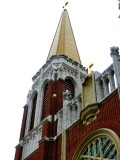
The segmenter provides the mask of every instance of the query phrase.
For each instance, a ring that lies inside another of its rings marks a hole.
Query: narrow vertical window
[[[44,90],[43,101],[42,114],[41,120],[43,120],[46,116],[47,107],[48,93],[48,84],[46,84]]]
[[[32,130],[34,126],[35,114],[36,109],[37,97],[37,93],[36,93],[33,99],[32,104],[32,108],[31,119],[30,126],[30,130]]]
[[[110,92],[110,83],[108,78],[106,76],[105,80],[106,92],[107,96]]]
[[[101,99],[105,98],[104,97],[104,91],[103,82],[101,78],[99,82],[100,87],[100,91]]]
[[[69,99],[73,99],[74,97],[74,86],[71,80],[70,79],[66,79],[64,82],[64,91],[69,90],[71,94],[71,98]]]

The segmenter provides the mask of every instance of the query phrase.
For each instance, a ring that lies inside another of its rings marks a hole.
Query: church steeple
[[[53,42],[51,46],[47,60],[54,55],[64,55],[68,57],[81,64],[81,62],[78,51],[74,36],[70,21],[68,13],[66,9],[64,9],[62,13],[62,15],[59,22],[56,33],[54,37]]]

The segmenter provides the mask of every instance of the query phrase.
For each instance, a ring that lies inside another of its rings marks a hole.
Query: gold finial
[[[63,7],[64,10],[65,8],[68,4],[70,2],[66,2]]]

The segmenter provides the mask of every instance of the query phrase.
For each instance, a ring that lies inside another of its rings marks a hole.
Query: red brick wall
[[[52,115],[52,122],[48,124],[45,124],[43,130],[43,134],[42,132],[43,137],[45,136],[52,137],[56,136],[57,130],[57,124],[58,123],[54,122],[54,116],[63,106],[63,97],[62,99],[63,95],[62,97],[63,93],[63,84],[64,86],[63,80],[59,79],[58,81],[53,81],[51,80],[48,85],[48,94],[47,109],[47,116]],[[56,94],[56,97],[53,97],[54,94]]]
[[[56,159],[53,160],[61,160],[61,150],[62,138],[60,136],[57,141],[57,148],[56,146],[57,150],[56,155]]]
[[[73,126],[67,131],[67,160],[72,160],[72,158],[75,152],[81,141],[87,137],[90,133],[98,129],[103,128],[108,128],[114,131],[120,136],[120,102],[119,97],[117,91],[113,96],[109,98],[105,101],[100,104],[100,113],[97,114],[97,118],[92,122],[88,125],[83,124],[81,120],[80,120]],[[38,150],[31,155],[27,160],[61,160],[61,135],[60,137],[54,141],[48,141],[44,140],[40,142],[40,146]],[[62,101],[63,85],[63,81],[59,80],[61,81],[55,82],[51,81],[49,84],[49,99],[50,99],[48,104],[49,110],[49,114],[50,114],[54,115],[58,110],[62,108]],[[43,137],[45,136],[52,137],[50,136],[55,136],[56,128],[56,122],[53,121],[53,118],[51,122],[53,123],[49,122],[44,125],[43,132]],[[14,160],[20,160],[21,155],[22,151],[22,148],[17,148],[16,151],[16,159]],[[55,90],[52,90],[53,86],[54,88],[56,85],[56,92],[57,96],[57,97],[52,100],[52,95],[54,94]]]
[[[23,148],[19,146],[17,146],[16,149],[14,160],[21,160],[22,156],[22,154]]]
[[[48,141],[44,140],[40,142],[39,149],[36,151],[25,160],[60,160],[61,158],[61,138],[59,138],[55,141]]]
[[[23,116],[21,128],[20,136],[19,141],[23,139],[25,133],[26,121],[27,117],[28,107],[29,106],[25,105],[24,108]],[[15,156],[15,158],[13,159],[17,160],[21,160],[22,154],[22,149],[23,151],[22,147],[18,146],[20,147],[16,147]]]
[[[48,122],[44,124],[42,131],[42,137],[48,136],[46,137],[52,137],[52,133],[51,128],[52,130],[52,126],[51,122]]]
[[[106,101],[102,104],[100,106],[100,112],[97,116],[96,120],[93,121],[93,122],[86,126],[87,125],[82,125],[84,124],[80,121],[73,127],[67,132],[67,160],[72,160],[72,158],[77,148],[82,140],[88,135],[92,132],[98,129],[103,128],[108,128],[114,131],[120,136],[120,116],[117,115],[120,115],[120,103],[119,98],[117,92],[115,95]]]
[[[64,84],[63,80],[59,79],[58,81],[53,81],[51,80],[48,85],[48,94],[47,109],[47,116],[51,114],[53,115],[57,113],[63,106],[63,97],[62,99],[63,95],[62,97],[63,93],[63,88]],[[55,95],[56,93],[57,97],[52,97],[54,93]]]

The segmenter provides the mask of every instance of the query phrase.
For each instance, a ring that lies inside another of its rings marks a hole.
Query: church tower
[[[45,65],[32,77],[33,83],[32,87],[28,92],[26,105],[24,107],[24,111],[20,135],[19,143],[16,147],[15,160],[87,160],[92,159],[119,160],[120,158],[120,118],[116,115],[120,114],[119,90],[120,74],[120,65],[118,59],[119,55],[118,48],[113,47],[111,50],[111,54],[113,59],[113,64],[102,73],[96,72],[92,72],[88,75],[88,70],[83,66],[78,51],[73,32],[68,13],[69,12],[64,8],[48,55]]]

